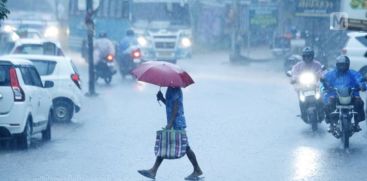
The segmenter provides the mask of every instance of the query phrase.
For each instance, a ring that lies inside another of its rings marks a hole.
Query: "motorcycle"
[[[315,131],[314,132],[318,130],[318,124],[323,120],[323,116],[318,109],[321,109],[318,105],[321,97],[319,86],[319,82],[315,74],[311,72],[303,72],[296,81],[297,82],[292,82],[293,84],[297,83],[297,88],[299,101],[303,104],[305,105],[306,114],[307,116],[303,118],[304,122],[311,125],[312,131]],[[290,72],[286,75],[290,76]]]
[[[98,61],[98,62],[95,67],[95,81],[97,82],[99,78],[102,78],[105,82],[106,84],[110,84],[112,80],[112,76],[117,73],[114,67],[114,57],[112,54],[108,54],[104,59],[105,60]]]
[[[132,70],[136,67],[143,62],[141,58],[142,56],[141,50],[137,47],[133,46],[131,46],[124,52],[118,60],[119,69],[122,76],[124,78],[128,75],[130,75]]]
[[[335,129],[332,133],[336,138],[341,139],[344,149],[348,149],[349,147],[349,140],[352,135],[356,132],[353,127],[352,120],[357,114],[358,113],[354,111],[354,107],[352,103],[352,96],[355,91],[358,91],[355,89],[347,88],[344,88],[340,89],[335,89],[337,94],[337,103],[335,112],[331,113],[333,115],[338,116],[338,120],[337,120]]]

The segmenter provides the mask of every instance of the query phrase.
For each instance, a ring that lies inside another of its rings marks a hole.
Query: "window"
[[[356,37],[357,40],[365,46],[367,47],[367,35],[365,36],[360,36]]]
[[[43,85],[40,77],[37,71],[34,67],[30,68],[29,67],[30,74],[31,74],[34,85],[35,86],[39,87],[43,87]]]
[[[43,47],[42,45],[34,44],[30,44],[26,45],[22,45],[16,48],[15,53],[18,54],[31,54],[42,55],[44,50],[43,51]]]
[[[32,78],[32,76],[30,72],[28,67],[22,67],[20,68],[23,80],[26,85],[33,86],[34,84]]]
[[[9,70],[9,66],[0,66],[0,86],[9,86],[10,84]]]
[[[56,66],[56,62],[51,61],[31,60],[36,68],[38,72],[41,76],[46,75],[51,75],[54,71]]]

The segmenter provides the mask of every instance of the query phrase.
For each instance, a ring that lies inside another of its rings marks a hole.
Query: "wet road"
[[[184,96],[185,115],[187,120],[189,141],[205,174],[205,180],[210,181],[308,180],[332,181],[367,180],[367,140],[365,123],[361,124],[363,131],[353,136],[351,140],[351,149],[347,152],[342,149],[340,142],[326,132],[326,124],[322,125],[321,130],[315,134],[297,117],[298,105],[295,94],[281,70],[281,62],[254,63],[237,66],[230,65],[227,61],[227,54],[219,53],[196,55],[193,59],[182,61],[178,63],[192,75],[196,83],[183,90]],[[31,148],[27,151],[21,151],[10,148],[0,148],[0,180],[120,180],[133,181],[148,180],[137,174],[136,170],[150,167],[154,161],[154,151],[155,131],[165,126],[165,109],[157,103],[155,95],[159,88],[151,85],[123,80],[117,75],[110,86],[106,86],[101,80],[97,86],[98,97],[84,99],[84,107],[71,124],[57,123],[53,125],[53,140],[44,144],[37,135]],[[157,179],[171,181],[181,180],[192,172],[192,167],[186,157],[179,160],[165,161],[158,172]],[[75,57],[77,63],[84,79],[84,84],[87,84],[86,65]],[[84,85],[84,92],[88,88]]]

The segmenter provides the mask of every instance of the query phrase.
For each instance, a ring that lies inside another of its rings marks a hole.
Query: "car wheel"
[[[47,122],[47,126],[46,130],[42,131],[42,138],[44,141],[48,141],[51,140],[51,132],[52,116],[50,112],[50,114]]]
[[[70,122],[73,115],[73,110],[74,112],[73,105],[73,104],[67,101],[61,100],[59,100],[55,102],[54,106],[54,110],[53,114],[52,114],[54,118],[53,120],[60,122]]]
[[[30,147],[31,143],[32,129],[31,122],[28,120],[25,126],[23,133],[20,134],[17,141],[19,148],[24,149],[28,149]]]

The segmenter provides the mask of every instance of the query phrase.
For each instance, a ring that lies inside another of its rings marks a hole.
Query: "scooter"
[[[98,61],[98,62],[95,67],[95,81],[97,82],[99,78],[102,78],[105,82],[106,84],[110,84],[112,80],[112,76],[117,73],[114,67],[114,57],[112,54],[108,54],[104,59],[105,60]]]

